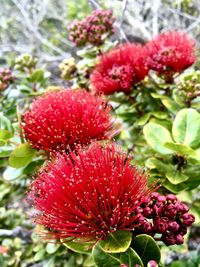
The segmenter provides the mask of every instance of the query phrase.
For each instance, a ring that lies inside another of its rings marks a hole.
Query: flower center
[[[128,88],[130,87],[133,80],[133,72],[131,66],[127,65],[122,65],[124,66],[113,66],[108,72],[108,76],[117,82],[118,82],[121,88]]]

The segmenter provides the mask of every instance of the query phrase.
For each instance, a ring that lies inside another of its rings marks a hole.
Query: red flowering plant
[[[71,148],[78,144],[84,145],[90,143],[91,140],[102,140],[111,138],[116,132],[113,126],[113,120],[110,114],[111,107],[105,102],[101,96],[97,97],[83,90],[76,90],[64,89],[62,90],[54,91],[44,94],[46,95],[40,97],[33,102],[30,109],[24,114],[22,125],[26,139],[31,143],[34,148],[41,149],[47,151],[60,151]]]
[[[103,145],[97,143],[93,143],[87,148],[80,148],[75,152],[63,155],[57,153],[57,157],[49,162],[46,167],[42,168],[38,175],[30,187],[29,196],[35,208],[39,211],[36,216],[36,222],[46,227],[50,231],[40,233],[49,238],[62,238],[61,242],[65,242],[66,246],[76,252],[77,250],[76,246],[83,246],[78,250],[87,253],[93,248],[94,261],[101,267],[108,259],[110,253],[114,253],[111,264],[117,263],[120,264],[127,263],[127,259],[120,258],[120,255],[114,255],[117,253],[128,251],[128,255],[131,254],[133,249],[129,248],[132,238],[132,231],[141,224],[138,220],[137,210],[151,190],[147,185],[147,176],[130,163],[132,158],[118,148],[114,143]],[[147,255],[143,261],[154,260],[158,262],[160,258],[159,251],[154,241],[149,237],[143,236],[156,248],[155,255],[151,258]],[[105,259],[101,259],[97,254],[103,249],[105,255]],[[138,255],[134,263],[143,262]]]
[[[154,70],[166,80],[166,82],[173,82],[173,78],[174,74],[179,73],[183,71],[189,67],[194,63],[196,59],[195,52],[195,41],[186,34],[182,32],[167,32],[161,34],[157,36],[146,44],[146,47],[148,51],[149,56],[147,62],[150,69]]]
[[[69,28],[69,39],[76,44],[74,58],[64,59],[60,66],[62,82],[52,86],[47,82],[48,74],[45,70],[38,68],[41,60],[26,54],[19,56],[15,61],[15,70],[13,75],[8,71],[0,72],[0,85],[4,84],[1,91],[0,124],[0,163],[5,190],[2,196],[5,206],[10,202],[6,198],[11,186],[17,188],[15,193],[24,192],[29,184],[28,199],[25,207],[39,230],[38,253],[35,258],[41,253],[43,259],[33,261],[44,265],[50,263],[60,267],[64,264],[78,266],[133,267],[162,266],[169,249],[176,251],[176,244],[183,255],[186,251],[190,253],[192,235],[198,229],[200,218],[198,207],[199,203],[200,168],[199,153],[200,149],[199,70],[187,73],[187,69],[195,63],[195,42],[186,34],[178,31],[162,33],[145,43],[119,42],[118,31],[114,30],[114,18],[111,10],[97,10],[84,19],[74,23]],[[14,74],[16,78],[13,86],[8,86],[13,80]],[[42,237],[47,243],[41,244]],[[31,231],[35,227],[30,223]]]
[[[130,94],[131,91],[134,84],[138,83],[143,80],[148,73],[148,69],[146,65],[145,59],[147,55],[146,51],[141,45],[137,44],[137,45],[129,43],[119,46],[107,53],[102,55],[99,62],[95,67],[90,76],[91,88],[97,92],[103,93],[106,95],[112,94],[116,92],[123,92],[126,94]]]

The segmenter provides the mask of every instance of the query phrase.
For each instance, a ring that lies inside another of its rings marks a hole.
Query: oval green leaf
[[[9,165],[14,168],[20,168],[25,166],[29,163],[30,163],[35,153],[35,150],[27,143],[19,145],[14,149],[10,155],[9,161]]]
[[[92,246],[94,245],[94,242],[84,242],[84,241],[79,239],[75,239],[72,241],[66,241],[65,239],[61,239],[61,242],[69,249],[77,253],[88,254],[90,254],[92,250]]]
[[[196,155],[195,149],[194,151],[192,148],[191,148],[185,145],[171,142],[166,142],[165,145],[166,148],[170,149],[178,154],[183,155],[197,156]]]
[[[144,126],[143,130],[145,138],[148,144],[156,151],[162,154],[172,154],[173,152],[169,149],[166,148],[164,144],[167,142],[172,142],[171,136],[169,131],[165,128],[162,126],[155,123],[151,123],[151,122]]]
[[[52,254],[56,252],[60,246],[60,244],[52,243],[48,243],[46,247],[46,250],[48,254]]]
[[[145,166],[151,169],[158,169],[160,173],[166,173],[168,171],[173,170],[173,166],[165,163],[162,163],[164,162],[160,160],[152,157],[148,159],[147,159],[145,163]]]
[[[161,101],[166,108],[171,112],[174,114],[178,114],[177,113],[180,109],[180,107],[176,102],[169,98],[163,98],[165,99],[161,99]]]
[[[92,251],[92,254],[95,262],[98,267],[120,267],[121,263],[119,259],[114,256],[114,255],[110,253],[106,253],[102,248],[98,242],[96,246],[95,245]]]
[[[4,172],[3,174],[3,178],[8,181],[9,181],[13,180],[17,178],[23,174],[23,168],[18,169],[14,168],[8,166]]]
[[[13,137],[13,133],[5,129],[0,129],[0,139],[5,140],[7,140]]]
[[[173,193],[177,194],[178,193],[182,191],[188,190],[189,186],[188,188],[188,182],[187,180],[187,184],[183,182],[179,184],[173,184],[166,179],[162,185],[167,189]]]
[[[108,253],[116,253],[125,252],[129,247],[131,243],[132,239],[132,234],[130,231],[122,230],[118,230],[118,231],[111,233],[108,236],[107,234],[106,240],[103,240],[99,241],[99,243],[104,251]]]
[[[173,184],[176,185],[184,182],[188,180],[189,178],[188,176],[184,174],[180,171],[169,171],[171,172],[167,172],[166,175],[167,179]]]
[[[160,250],[155,240],[150,236],[145,234],[140,234],[142,235],[139,235],[134,238],[132,243],[131,246],[137,253],[140,257],[145,267],[150,260],[154,260],[158,263],[160,262],[161,254],[160,255]]]
[[[128,264],[129,267],[133,267],[137,264],[141,266],[143,266],[143,263],[141,259],[137,253],[136,251],[131,248],[127,248],[129,249],[125,252],[120,254],[120,258],[121,264]]]
[[[200,114],[195,110],[190,108],[188,109],[182,109],[177,115],[174,121],[172,129],[172,133],[175,141],[179,143],[184,144],[188,146],[193,148],[197,148],[200,143],[200,137],[199,139],[200,133]]]

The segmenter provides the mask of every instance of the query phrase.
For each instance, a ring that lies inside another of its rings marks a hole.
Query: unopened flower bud
[[[174,235],[170,234],[163,234],[161,238],[161,239],[167,246],[171,245],[175,245],[176,243],[176,239]]]
[[[152,216],[152,214],[153,210],[149,207],[145,207],[143,210],[143,215],[147,218],[151,218]]]
[[[164,212],[165,216],[166,216],[171,219],[175,219],[174,218],[178,212],[178,206],[176,204],[172,204],[172,203],[170,204],[165,206]]]
[[[182,235],[180,234],[179,233],[176,237],[176,243],[177,245],[182,244],[184,243],[184,239]]]
[[[182,222],[182,224],[186,226],[190,226],[194,223],[195,219],[195,218],[192,214],[186,213],[184,213],[184,214],[180,216],[180,218]]]
[[[160,215],[160,217],[163,213],[164,204],[162,202],[160,203],[156,203],[153,208],[153,213],[157,215]]]
[[[160,233],[165,233],[167,231],[168,227],[169,219],[164,217],[155,217],[153,220],[155,230]]]
[[[173,232],[174,233],[178,231],[180,227],[180,225],[175,221],[170,221],[169,224],[169,230]]]
[[[15,80],[15,78],[12,74],[11,70],[5,67],[6,68],[1,68],[0,71],[0,91],[3,90],[7,89],[11,83],[12,84]]]
[[[166,201],[166,197],[165,196],[161,196],[161,195],[157,197],[157,200],[160,202],[165,203]]]
[[[179,234],[184,235],[187,233],[187,227],[185,226],[181,226],[179,230]]]
[[[152,260],[148,262],[147,267],[158,267],[158,265],[156,261]]]
[[[179,202],[178,206],[179,212],[181,212],[183,214],[189,211],[189,208],[186,204],[182,203]]]
[[[113,34],[113,23],[115,19],[112,16],[112,11],[107,12],[107,10],[94,10],[91,15],[82,20],[75,23],[74,22],[68,27],[69,33],[69,39],[74,42],[77,46],[82,46],[88,43],[90,43],[94,45],[98,45],[102,44],[104,40],[106,35],[109,36]]]
[[[166,198],[168,202],[173,202],[174,204],[177,200],[177,197],[173,194],[170,194],[166,196]]]
[[[159,193],[155,192],[154,191],[151,195],[151,200],[157,200],[157,198],[161,195]]]
[[[147,222],[144,222],[141,226],[142,231],[145,233],[150,235],[153,234],[154,231],[153,228],[152,224],[146,221]]]
[[[76,65],[75,60],[72,56],[71,58],[63,60],[63,61],[59,66],[59,67],[61,71],[61,75],[62,79],[67,80],[69,80],[72,76],[72,75],[76,70]]]

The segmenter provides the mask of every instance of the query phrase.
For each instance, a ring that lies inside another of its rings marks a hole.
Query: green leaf
[[[1,114],[0,115],[0,128],[3,129],[10,131],[8,132],[13,132],[13,127],[11,122],[8,118]]]
[[[186,92],[182,91],[181,91],[178,89],[174,89],[172,94],[173,96],[173,98],[177,104],[181,107],[184,107],[185,105],[185,101],[186,103],[187,97]]]
[[[9,146],[3,146],[1,147],[0,148],[0,158],[9,157],[13,150],[13,147]]]
[[[0,140],[0,147],[4,146],[6,143],[4,140]]]
[[[129,267],[133,267],[137,264],[141,266],[143,266],[143,263],[141,259],[137,253],[136,251],[131,248],[127,248],[129,249],[125,252],[120,254],[120,258],[121,264],[128,264]]]
[[[65,239],[61,239],[61,242],[69,249],[77,253],[88,254],[90,254],[92,250],[93,249],[91,249],[94,244],[94,242],[87,242],[77,238],[72,241],[66,241]]]
[[[181,183],[176,185],[171,183],[167,180],[166,179],[162,185],[167,189],[173,193],[175,193],[175,194],[180,192],[181,191],[186,190],[188,189],[188,185],[185,183]]]
[[[25,166],[29,163],[30,163],[35,153],[35,150],[27,143],[17,146],[12,152],[9,159],[9,165],[12,167],[16,168],[20,168]]]
[[[141,259],[144,264],[145,267],[150,260],[154,260],[158,263],[160,262],[161,254],[160,255],[160,250],[155,240],[150,236],[145,234],[143,234],[136,236],[133,240],[131,246],[137,253],[141,258]]]
[[[114,232],[107,235],[106,240],[103,240],[99,241],[100,244],[103,250],[108,253],[118,253],[126,251],[129,247],[131,243],[132,238],[132,234],[130,231],[122,230],[118,230]]]
[[[0,139],[7,140],[13,137],[13,133],[9,131],[4,129],[0,129]]]
[[[10,167],[7,167],[3,174],[3,178],[8,181],[9,181],[13,180],[17,178],[23,174],[23,168],[18,169]]]
[[[114,256],[114,255],[110,253],[106,253],[102,248],[98,242],[96,246],[93,247],[92,253],[95,262],[98,267],[120,267],[121,263],[119,259]]]
[[[153,116],[159,119],[167,119],[169,115],[167,112],[156,111],[152,111],[154,112],[151,112],[152,116]]]
[[[195,148],[200,144],[200,137],[199,139],[200,133],[200,115],[196,110],[189,108],[191,109],[182,109],[177,115],[174,121],[172,129],[172,133],[175,141],[179,143],[184,144],[190,147]]]
[[[167,179],[173,184],[176,185],[184,182],[188,180],[189,178],[188,176],[184,174],[180,171],[170,171],[172,172],[167,172],[166,175]]]
[[[42,69],[38,69],[36,70],[32,73],[32,74],[29,79],[29,81],[34,83],[41,82],[43,81],[44,77],[44,71]]]
[[[46,247],[46,250],[48,254],[52,254],[56,252],[60,246],[60,244],[52,243],[48,243]]]
[[[162,161],[152,157],[148,159],[147,159],[145,163],[145,166],[151,169],[157,169],[162,173],[166,173],[168,171],[173,170],[173,166],[168,164],[166,164]]]
[[[9,192],[10,194],[10,186],[9,186],[6,184],[1,184],[0,187],[0,200],[1,202],[5,195],[6,196]],[[1,217],[2,219],[2,216]]]
[[[92,255],[91,253],[85,260],[83,264],[83,267],[95,267],[96,266],[94,260],[93,256]]]
[[[156,99],[165,99],[168,98],[164,95],[160,95],[155,93],[151,93],[151,96]]]
[[[161,101],[166,108],[170,111],[175,114],[180,110],[180,106],[175,102],[169,98],[165,98],[161,99]]]
[[[181,155],[188,155],[195,156],[196,154],[196,152],[192,149],[189,147],[185,145],[171,142],[166,142],[165,145],[165,147]]]
[[[162,154],[172,154],[172,151],[166,148],[164,145],[167,142],[172,142],[171,136],[169,131],[161,125],[149,122],[151,123],[149,123],[143,127],[144,136],[148,144],[156,151]]]
[[[42,249],[38,251],[34,256],[34,261],[39,261],[43,259],[45,254],[45,249]]]
[[[137,124],[140,126],[142,126],[146,124],[151,116],[151,113],[147,113],[145,114],[138,120]]]

